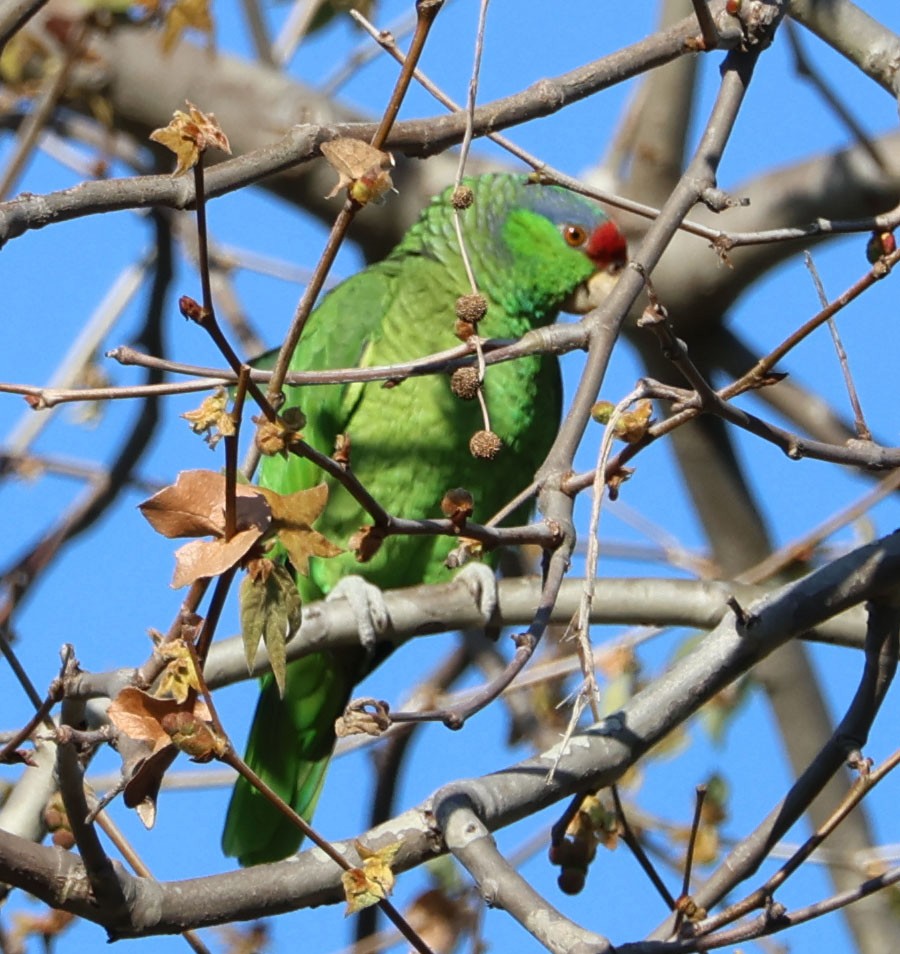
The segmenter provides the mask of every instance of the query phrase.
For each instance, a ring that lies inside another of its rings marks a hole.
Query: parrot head
[[[486,225],[499,252],[476,263],[476,273],[489,296],[505,303],[511,312],[529,316],[531,325],[551,322],[560,310],[582,313],[595,306],[609,291],[626,261],[626,241],[618,227],[596,203],[558,186],[534,184],[525,176],[495,175],[472,180],[475,187],[475,214],[465,227],[474,234]]]

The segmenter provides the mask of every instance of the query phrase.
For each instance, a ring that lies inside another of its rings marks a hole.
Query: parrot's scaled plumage
[[[477,459],[469,452],[469,438],[483,426],[479,404],[453,395],[446,375],[413,377],[392,388],[376,383],[306,387],[294,398],[306,415],[305,441],[330,454],[339,434],[350,435],[352,470],[378,501],[400,516],[417,519],[440,517],[440,502],[447,489],[465,486],[475,497],[474,519],[483,522],[531,482],[558,429],[563,391],[555,357],[531,356],[488,367],[483,387],[493,430],[504,442],[496,460]],[[467,180],[475,201],[461,216],[466,249],[488,309],[478,333],[494,338],[511,338],[553,321],[573,292],[598,273],[613,273],[624,264],[625,244],[620,232],[597,205],[558,187],[531,184],[524,176],[497,174]],[[456,346],[454,302],[471,290],[453,224],[449,189],[435,198],[389,256],[332,289],[311,316],[290,366],[293,371],[388,365]],[[378,661],[361,647],[340,652],[314,653],[289,664],[283,700],[270,676],[265,679],[248,743],[246,762],[299,813],[308,818],[314,809],[334,743],[334,720],[342,713],[354,686]],[[450,580],[444,561],[457,541],[447,536],[390,536],[370,562],[359,565],[350,551],[329,559],[311,558],[308,577],[296,576],[303,602],[323,597],[344,577],[356,573],[382,589]],[[301,833],[246,782],[237,781],[222,838],[224,851],[246,865],[275,860],[298,850]],[[329,480],[331,497],[315,528],[341,546],[369,519],[358,503],[340,486]],[[294,455],[264,459],[259,483],[285,495],[320,482],[323,474],[306,459]]]

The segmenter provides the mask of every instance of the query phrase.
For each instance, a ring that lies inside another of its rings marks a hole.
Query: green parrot
[[[332,453],[338,434],[350,436],[352,470],[377,500],[400,516],[419,519],[440,517],[440,503],[447,490],[463,486],[474,496],[474,520],[485,521],[530,483],[558,431],[562,402],[561,376],[554,356],[533,356],[488,367],[483,386],[493,432],[503,441],[496,459],[477,458],[468,448],[472,435],[485,427],[478,401],[458,398],[444,375],[413,377],[391,388],[377,383],[306,387],[298,401],[307,419],[304,438],[321,452]],[[487,311],[478,333],[493,338],[514,338],[554,320],[562,307],[574,309],[577,292],[610,282],[625,262],[626,242],[613,222],[594,203],[558,187],[533,184],[524,176],[493,174],[467,180],[475,201],[461,215],[465,244]],[[388,365],[455,347],[456,298],[471,291],[453,222],[450,188],[432,201],[388,257],[343,282],[328,294],[312,314],[290,365],[296,371]],[[300,814],[312,816],[335,741],[334,723],[344,710],[355,685],[385,656],[362,647],[313,653],[288,665],[283,699],[271,677],[265,677],[248,742],[246,762]],[[303,602],[321,598],[346,577],[356,573],[382,590],[451,579],[445,560],[457,541],[448,536],[390,536],[370,561],[360,565],[350,551],[328,559],[310,558],[309,576],[295,575]],[[233,791],[223,835],[223,850],[246,866],[279,859],[298,850],[302,834],[241,778]],[[342,546],[371,518],[342,486],[329,479],[330,497],[315,529]],[[264,459],[259,484],[285,494],[320,483],[323,474],[306,459],[294,455]],[[513,518],[520,523],[529,516],[525,507]]]

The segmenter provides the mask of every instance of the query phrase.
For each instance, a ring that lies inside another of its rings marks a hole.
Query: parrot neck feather
[[[563,300],[596,269],[583,251],[565,246],[558,231],[564,222],[577,221],[591,232],[606,217],[595,205],[555,187],[531,185],[522,177],[499,173],[466,181],[475,194],[472,207],[459,212],[462,236],[478,289],[489,301],[489,319],[498,309],[508,320],[487,326],[484,331],[493,336],[516,335],[554,320]],[[471,292],[451,205],[452,188],[437,196],[414,227],[392,253],[391,259],[421,255],[440,262],[460,295]]]

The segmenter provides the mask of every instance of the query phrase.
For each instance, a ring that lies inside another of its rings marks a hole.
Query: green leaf
[[[268,653],[271,669],[280,693],[284,694],[286,663],[286,642],[299,625],[301,617],[301,601],[292,576],[284,566],[274,564],[266,560],[255,561],[241,585],[241,622],[243,643],[248,667],[253,668],[261,638],[264,642]]]

